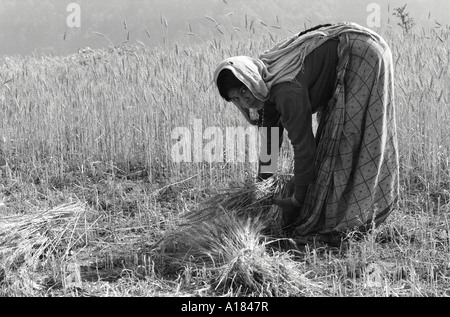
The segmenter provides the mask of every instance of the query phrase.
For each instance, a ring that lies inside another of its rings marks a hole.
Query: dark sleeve
[[[281,115],[281,123],[288,132],[288,136],[293,147],[294,155],[294,183],[296,187],[304,186],[314,182],[315,178],[314,166],[316,146],[312,126],[312,113],[310,101],[308,95],[308,90],[297,83],[291,82],[286,82],[275,85],[271,91],[271,100],[276,106],[276,108]]]
[[[333,97],[336,75],[336,69],[338,60],[337,53],[337,47],[338,43],[336,39],[331,39],[326,42],[311,52],[305,59],[302,71],[299,72],[295,79],[299,83],[303,86],[308,88],[309,100],[311,105],[312,113],[314,113],[321,107],[325,107],[329,100]]]

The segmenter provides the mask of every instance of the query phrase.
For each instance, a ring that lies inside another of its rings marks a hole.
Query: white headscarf
[[[214,74],[214,81],[217,86],[217,79],[220,72],[225,69],[231,70],[238,80],[240,80],[252,93],[258,100],[266,101],[269,97],[269,90],[263,78],[267,70],[266,66],[261,60],[252,58],[247,56],[234,56],[236,57],[231,57],[224,60],[218,65]],[[257,124],[256,116],[254,112],[251,113],[250,110],[238,105],[236,105],[249,123],[253,125]]]

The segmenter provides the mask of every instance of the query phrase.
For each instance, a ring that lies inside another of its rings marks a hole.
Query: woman
[[[233,102],[251,124],[257,124],[261,127],[276,127],[280,141],[285,128],[294,150],[294,176],[292,180],[295,187],[293,196],[273,201],[282,208],[284,225],[289,228],[297,241],[317,239],[329,242],[345,231],[355,229],[364,231],[383,222],[397,203],[399,170],[394,102],[393,97],[393,75],[392,54],[386,42],[377,34],[354,23],[342,23],[335,25],[322,25],[285,40],[256,58],[244,56],[231,57],[221,62],[215,71],[214,78],[220,93],[225,100]],[[312,128],[312,116],[315,112],[320,119],[315,137]],[[271,175],[263,175],[264,164],[260,161],[260,177],[264,178]],[[253,111],[258,113],[259,120],[252,118]],[[270,152],[271,135],[266,138]]]

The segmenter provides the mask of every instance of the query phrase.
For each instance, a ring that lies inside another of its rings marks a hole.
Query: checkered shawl
[[[340,43],[338,49],[339,62],[337,78],[337,87],[333,98],[322,115],[317,134],[317,151],[315,163],[318,172],[317,181],[309,186],[305,205],[302,211],[302,216],[297,220],[294,236],[297,241],[302,242],[313,239],[326,240],[332,239],[344,231],[355,228],[364,231],[383,222],[396,205],[399,192],[399,165],[393,88],[393,68],[391,51],[384,40],[376,40],[368,35],[353,33],[347,33],[340,36]]]

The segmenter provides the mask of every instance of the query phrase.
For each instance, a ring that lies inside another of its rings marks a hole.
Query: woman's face
[[[228,93],[228,97],[235,105],[240,106],[244,108],[250,109],[261,110],[264,106],[264,101],[262,101],[256,98],[246,86],[245,86],[238,89],[231,89]]]

